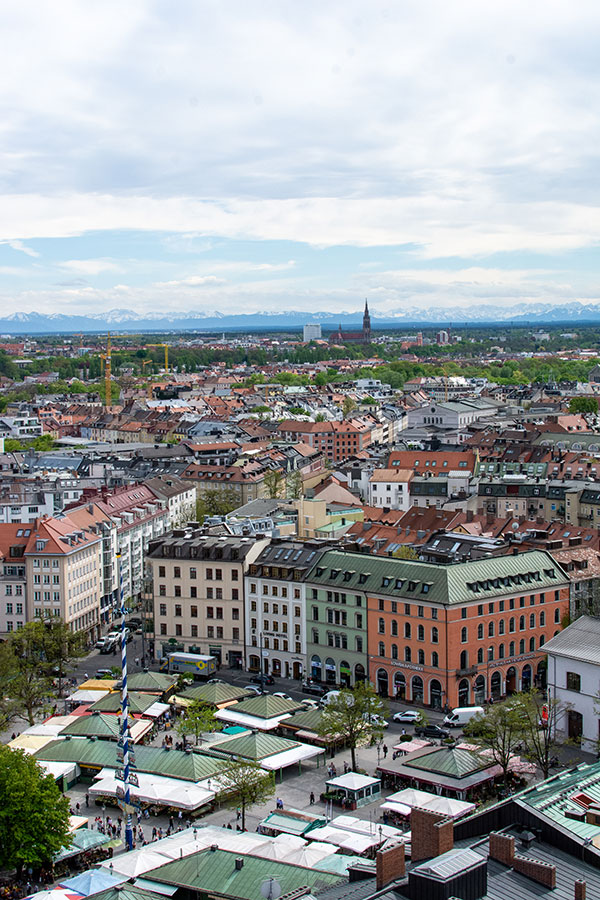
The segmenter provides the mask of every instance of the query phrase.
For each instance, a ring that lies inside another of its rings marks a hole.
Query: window
[[[355,641],[356,645],[356,652],[362,652],[363,650],[363,641],[362,637],[357,637]]]
[[[468,641],[468,629],[464,626],[461,630],[461,643],[467,643]]]
[[[164,622],[160,624],[160,634],[162,635],[166,635],[167,633],[167,626]]]
[[[164,584],[160,584],[162,585],[159,585],[159,596],[166,596],[166,587]]]
[[[319,610],[317,606],[313,606],[312,609],[312,620],[314,621],[318,621],[319,619]]]
[[[209,567],[210,568],[206,568],[206,580],[212,580],[213,578],[213,569]]]
[[[411,662],[411,648],[407,646],[406,645],[404,652],[404,660],[407,662]]]
[[[536,625],[535,614],[531,613],[529,619],[529,628],[532,629],[536,627]]]
[[[410,604],[406,603],[404,605],[404,613],[406,616],[410,616],[411,614],[411,608]]]
[[[521,639],[519,643],[519,654],[523,654],[525,651],[525,640],[523,639]]]
[[[392,644],[391,647],[391,656],[392,660],[398,660],[398,648],[397,644]]]
[[[212,606],[208,606],[206,610],[206,614],[207,618],[211,619],[214,618],[214,609]]]
[[[465,650],[463,650],[460,655],[460,659],[459,666],[461,670],[468,668],[468,652]]]
[[[505,633],[505,620],[501,619],[498,624],[498,634],[500,635],[504,635]]]
[[[546,611],[542,610],[539,615],[539,623],[540,627],[546,626],[545,625],[545,612]]]
[[[256,594],[256,587],[257,589],[256,583],[250,583],[250,593]]]
[[[232,620],[237,621],[239,620],[239,609],[237,608],[232,608],[231,612],[232,614]]]
[[[378,632],[381,634],[385,634],[385,622],[383,618],[379,618],[378,623]]]
[[[515,619],[513,618],[512,617],[509,621],[509,632],[511,633],[515,631]]]
[[[477,632],[477,636],[479,640],[483,639],[484,635],[484,628],[483,623],[479,623],[478,625]]]
[[[215,580],[219,580],[218,581],[222,580],[222,569],[218,568],[216,569],[215,570]]]
[[[223,608],[221,607],[217,607],[216,610],[216,618],[222,620],[223,618]]]
[[[467,618],[467,612],[468,612],[466,607],[462,607],[464,608],[461,608],[461,618]]]
[[[439,666],[439,657],[438,653],[434,651],[432,654],[432,660],[431,664],[433,668],[438,668]]]
[[[438,611],[436,608],[432,608],[431,611],[432,620],[433,619],[438,619]]]
[[[232,630],[232,640],[236,641],[240,639],[239,638],[240,631],[239,627],[233,627]]]
[[[515,644],[514,642],[510,642],[509,647],[509,657],[511,657],[511,658],[515,656]]]
[[[176,585],[174,588],[174,596],[177,597],[181,597],[181,587],[180,585]]]
[[[406,639],[410,639],[411,637],[411,625],[409,622],[405,622],[404,629],[404,635]]]
[[[190,614],[191,618],[197,618],[198,616],[198,608],[195,604],[190,607]]]
[[[379,656],[381,657],[385,657],[385,645],[383,641],[380,641],[378,646]]]
[[[554,620],[556,624],[560,624],[560,609],[556,607],[554,615]]]
[[[534,652],[536,648],[535,644],[536,646],[535,636],[532,636],[529,641],[529,650],[530,652]]]
[[[378,608],[380,611],[384,611],[385,607],[385,602],[383,599],[379,599],[378,602]]]
[[[355,618],[356,624],[356,628],[358,629],[362,629],[363,625],[363,619],[362,614],[356,614]]]
[[[525,616],[520,616],[519,619],[519,630],[521,631],[525,630]]]
[[[499,659],[504,659],[505,657],[505,647],[503,643],[501,643],[498,648],[498,655]]]
[[[438,643],[439,639],[439,634],[438,629],[437,627],[433,627],[431,633],[431,639],[432,643]]]
[[[216,588],[215,591],[215,597],[218,601],[223,599],[223,589],[221,588]]]
[[[477,660],[478,664],[484,663],[483,662],[483,649],[479,648],[477,652]]]
[[[195,580],[197,577],[197,569],[194,567],[190,567],[189,572],[189,576],[191,580]]]
[[[173,577],[176,578],[180,578],[181,576],[181,570],[179,566],[175,566],[173,572]]]
[[[483,612],[484,608],[482,604],[479,604],[477,610],[478,608],[478,613],[477,611],[478,616],[482,616],[484,614]]]
[[[422,606],[418,606],[418,617],[424,617],[424,607]]]
[[[493,614],[494,612],[494,603],[492,602],[491,601],[488,605],[488,610],[490,614]]]
[[[525,605],[525,597],[523,596],[522,595],[519,599],[519,604],[520,608],[523,608]]]
[[[581,688],[581,678],[579,674],[572,672],[566,672],[566,685],[567,689],[573,691],[580,692]]]
[[[398,624],[397,620],[393,619],[391,623],[391,632],[392,636],[397,636],[398,634]]]
[[[223,639],[223,628],[221,627],[217,627],[216,631],[216,635],[217,639]]]
[[[159,566],[158,569],[158,573],[160,578],[162,578],[166,577],[166,571],[165,566]]]
[[[214,594],[214,592],[212,587],[210,587],[206,589],[206,593],[207,599],[211,599],[212,601]]]
[[[194,637],[198,637],[198,626],[196,625],[191,625],[191,636]]]
[[[214,626],[208,626],[207,629],[207,637],[210,638],[214,638]]]
[[[510,598],[509,601],[509,608],[510,610],[514,610],[515,608],[515,600],[514,598]]]
[[[499,601],[499,611],[502,612],[504,611],[505,606],[505,602],[506,601],[503,600]]]
[[[180,604],[176,604],[174,608],[175,612],[174,613],[176,617],[181,617],[182,613],[182,607]]]
[[[182,625],[178,623],[178,624],[175,625],[175,632],[176,636],[182,636]]]
[[[425,633],[424,626],[420,625],[418,627],[418,640],[420,641],[424,641],[425,639]]]
[[[162,603],[161,603],[159,607],[159,613],[162,617],[167,615],[167,608],[166,604]]]
[[[425,665],[425,654],[424,650],[420,649],[418,651],[418,663],[421,665]]]

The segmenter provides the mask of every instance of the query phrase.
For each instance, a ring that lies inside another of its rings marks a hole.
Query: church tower
[[[371,323],[367,300],[365,300],[365,306],[363,318],[363,343],[368,344],[371,342]]]

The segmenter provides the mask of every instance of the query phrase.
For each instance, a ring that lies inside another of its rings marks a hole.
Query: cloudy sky
[[[202,0],[102,2],[20,0],[4,7],[0,48],[0,316],[19,310],[70,313],[124,308],[139,311],[355,310],[366,296],[381,316],[403,308],[599,301],[600,192],[598,158],[600,143],[600,4],[595,0],[453,0],[301,0]]]

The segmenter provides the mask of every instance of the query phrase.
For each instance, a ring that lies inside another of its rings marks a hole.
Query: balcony
[[[478,668],[477,666],[471,666],[469,667],[455,670],[455,677],[460,678],[465,677],[477,674]]]

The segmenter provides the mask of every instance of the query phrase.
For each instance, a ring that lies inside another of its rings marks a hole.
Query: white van
[[[454,708],[451,713],[446,716],[442,724],[447,727],[462,727],[476,715],[480,713],[484,713],[483,707],[479,706],[475,706],[471,707]]]

